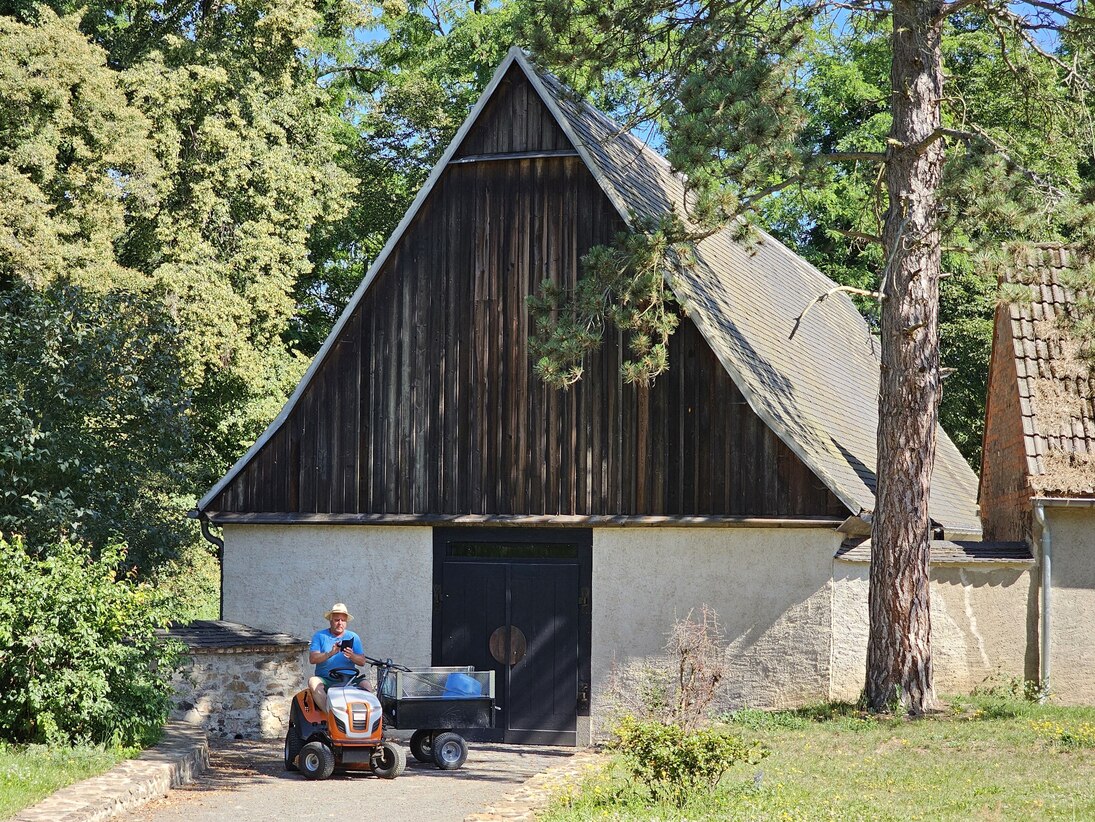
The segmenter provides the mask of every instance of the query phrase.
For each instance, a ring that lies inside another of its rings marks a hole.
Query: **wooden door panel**
[[[510,568],[510,612],[512,625],[522,631],[527,641],[526,655],[509,669],[511,698],[507,715],[508,731],[573,734],[576,728],[578,665],[578,634],[577,627],[578,565],[548,565],[512,564]]]

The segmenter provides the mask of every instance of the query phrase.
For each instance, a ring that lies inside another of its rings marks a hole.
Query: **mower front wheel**
[[[375,750],[371,758],[371,763],[374,774],[381,778],[388,779],[393,779],[402,774],[406,766],[406,755],[402,746],[389,741],[384,741]]]
[[[466,740],[459,734],[452,732],[443,732],[435,736],[432,741],[432,750],[434,762],[439,769],[446,770],[454,770],[460,768],[466,760],[468,753],[468,746]]]
[[[433,764],[432,742],[433,734],[433,730],[421,729],[414,732],[410,740],[410,750],[414,758],[418,761],[424,763]]]
[[[287,731],[284,744],[284,762],[285,770],[290,771],[298,771],[295,761],[303,746],[303,741],[300,736],[298,728],[294,725],[290,725]]]
[[[299,770],[308,778],[314,780],[323,780],[329,778],[333,772],[335,763],[333,751],[325,744],[319,741],[315,741],[304,745],[300,752],[299,759]]]

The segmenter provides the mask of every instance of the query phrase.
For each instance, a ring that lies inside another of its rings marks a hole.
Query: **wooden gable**
[[[502,79],[404,231],[280,422],[203,508],[214,521],[234,514],[331,515],[693,515],[788,517],[846,515],[847,509],[753,412],[692,321],[685,317],[671,344],[671,370],[649,389],[624,385],[618,375],[626,353],[619,334],[608,332],[603,349],[589,358],[585,378],[567,393],[546,389],[533,374],[528,349],[529,319],[525,301],[546,278],[569,287],[579,275],[581,256],[594,244],[610,242],[623,225],[620,217],[516,62]]]

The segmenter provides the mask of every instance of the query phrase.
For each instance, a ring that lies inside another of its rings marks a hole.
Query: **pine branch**
[[[884,241],[880,236],[859,231],[843,229],[829,226],[826,230],[840,235],[850,239],[861,240],[867,242],[880,244]]]
[[[971,6],[977,5],[981,5],[981,0],[955,0],[949,3],[944,3],[937,17],[942,19],[959,12]]]
[[[942,132],[942,136],[950,136],[968,143],[978,140],[985,142],[1014,167],[1020,175],[1039,188],[1058,200],[1064,199],[1068,194],[1056,186],[1042,175],[1018,162],[1009,149],[978,126],[972,125],[969,132],[955,129],[937,129],[936,132]]]
[[[793,338],[809,310],[816,304],[823,302],[829,297],[837,293],[842,292],[871,297],[880,300],[884,299],[885,295],[880,292],[872,291],[850,286],[837,286],[818,296],[811,300],[796,319],[793,327],[788,338],[789,340]]]

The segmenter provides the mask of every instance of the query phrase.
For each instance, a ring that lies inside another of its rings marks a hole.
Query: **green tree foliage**
[[[208,486],[246,448],[274,415],[304,369],[304,358],[286,344],[297,281],[312,270],[308,244],[318,224],[341,219],[354,188],[354,178],[340,167],[340,109],[317,76],[364,14],[354,2],[258,0],[233,4],[114,3],[73,8],[72,3],[0,5],[0,290],[11,325],[4,361],[20,391],[12,400],[20,414],[2,422],[34,439],[36,450],[15,438],[3,468],[21,479],[4,504],[5,528],[41,537],[45,525],[104,544],[108,537],[127,538],[142,569],[179,553],[195,531],[177,526],[197,490]],[[57,344],[36,353],[25,345],[36,327],[49,330]],[[64,380],[48,378],[49,357],[57,357]]]
[[[124,550],[108,545],[95,560],[86,544],[65,541],[32,549],[19,537],[6,539],[0,534],[0,737],[11,741],[48,743],[78,741],[126,745],[144,744],[154,738],[168,713],[170,691],[167,683],[178,660],[179,647],[156,634],[161,625],[152,589],[116,572],[125,562]]]
[[[0,531],[24,533],[37,546],[61,533],[101,545],[120,539],[131,546],[133,559],[144,567],[174,555],[175,546],[189,538],[175,498],[186,477],[185,466],[175,462],[190,449],[189,395],[180,382],[178,328],[156,295],[116,291],[101,294],[84,287],[55,283],[39,290],[19,282],[0,295],[0,407]]]
[[[512,3],[484,4],[462,0],[434,2],[384,2],[359,34],[358,42],[336,56],[343,61],[322,69],[323,81],[342,106],[345,124],[338,134],[340,164],[358,181],[358,192],[344,218],[319,225],[310,243],[315,267],[297,281],[297,313],[290,339],[308,354],[316,352],[333,324],[510,46],[515,43],[514,7]]]
[[[106,55],[79,32],[77,17],[60,18],[42,9],[38,25],[28,25],[0,16],[0,288],[7,288],[19,280],[38,287],[61,278],[102,290],[137,278],[117,261],[113,245],[123,233],[128,215],[145,211],[154,205],[160,172],[149,137],[151,122],[127,100],[122,78],[106,66]]]

